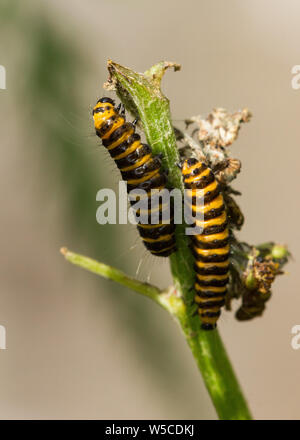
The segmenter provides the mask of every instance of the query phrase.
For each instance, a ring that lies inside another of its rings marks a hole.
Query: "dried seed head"
[[[279,264],[271,260],[272,259],[260,261],[260,257],[254,259],[253,266],[253,274],[257,282],[258,286],[258,291],[262,293],[262,294],[266,294],[270,292],[271,286],[274,281],[279,269]]]
[[[251,115],[250,111],[246,108],[241,111],[230,114],[225,108],[216,108],[210,113],[206,119],[202,119],[199,117],[191,118],[191,120],[197,123],[199,127],[198,136],[200,141],[210,145],[212,148],[218,145],[222,147],[229,147],[236,139],[242,122],[249,122]]]

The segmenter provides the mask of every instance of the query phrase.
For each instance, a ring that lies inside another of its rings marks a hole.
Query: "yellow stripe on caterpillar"
[[[210,169],[208,168],[201,173],[196,176],[192,176],[188,178],[185,178],[185,183],[192,183],[196,182],[200,180],[204,177],[207,177],[210,173]]]
[[[205,288],[205,290],[207,290],[218,293],[222,293],[226,292],[226,286],[219,287],[214,286],[210,286]],[[200,292],[200,293],[204,290],[203,286],[200,286],[196,280],[195,287],[194,285],[196,292]]]
[[[208,243],[217,240],[224,240],[228,238],[229,236],[229,234],[228,229],[225,229],[225,230],[219,233],[209,235],[205,235],[201,234],[196,235],[197,239],[199,236],[199,240],[204,243]],[[201,222],[196,221],[196,226],[200,226],[201,228]]]

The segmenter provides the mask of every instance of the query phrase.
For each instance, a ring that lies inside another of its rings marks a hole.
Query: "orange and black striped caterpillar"
[[[150,147],[146,144],[142,144],[139,136],[135,131],[135,123],[126,122],[124,112],[120,113],[120,105],[117,109],[113,100],[104,96],[98,101],[93,110],[93,116],[96,133],[102,140],[103,145],[105,146],[114,160],[121,173],[123,180],[127,182],[127,188],[128,192],[138,189],[146,190],[147,196],[147,215],[150,223],[151,213],[150,200],[151,190],[162,190],[166,187],[167,179],[166,175],[161,168],[161,160],[159,156],[153,155]],[[138,230],[140,235],[146,248],[155,256],[168,256],[176,250],[175,235],[175,228],[172,210],[169,223],[162,223],[161,219],[164,210],[172,207],[160,204],[158,205],[159,215],[159,224],[143,224],[139,221]]]
[[[195,264],[196,278],[194,287],[196,292],[195,299],[202,324],[202,328],[206,330],[211,330],[216,327],[216,323],[221,313],[221,307],[225,304],[226,286],[229,280],[228,274],[229,268],[229,231],[227,225],[227,217],[223,197],[220,191],[220,186],[215,177],[212,171],[206,164],[196,159],[192,158],[184,161],[182,168],[182,172],[186,191],[187,202],[192,211],[193,215],[200,214],[202,219],[195,219],[195,226],[201,228],[201,233],[196,235],[192,235],[192,246],[195,259]]]

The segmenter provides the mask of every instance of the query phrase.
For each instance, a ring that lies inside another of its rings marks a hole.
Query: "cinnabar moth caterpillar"
[[[104,96],[97,103],[93,110],[93,116],[96,133],[102,140],[103,145],[107,148],[111,156],[120,170],[123,180],[127,182],[127,188],[128,192],[136,189],[142,189],[146,191],[148,200],[150,203],[151,190],[163,190],[166,186],[167,178],[161,167],[161,160],[159,156],[153,155],[149,145],[141,143],[140,137],[135,131],[135,124],[126,121],[125,116],[119,112],[119,108],[115,108],[115,104],[113,100]],[[175,235],[175,230],[172,207],[165,204],[160,204],[156,207],[159,211],[159,220],[158,224],[138,224],[138,230],[145,246],[154,256],[168,256],[176,250]],[[170,209],[170,222],[164,224],[161,220],[164,209]],[[151,206],[147,202],[147,213],[149,220],[151,217]]]
[[[191,158],[184,161],[182,168],[182,173],[186,191],[187,202],[194,215],[198,213],[202,214],[201,219],[195,219],[195,226],[201,227],[201,233],[192,236],[192,246],[195,259],[195,264],[196,278],[194,287],[196,292],[195,297],[195,301],[198,307],[198,311],[202,324],[202,328],[206,330],[211,330],[216,327],[216,323],[221,313],[221,307],[225,304],[226,286],[228,282],[229,258],[229,233],[227,225],[227,219],[223,197],[220,191],[220,187],[212,171],[206,164],[195,159]]]

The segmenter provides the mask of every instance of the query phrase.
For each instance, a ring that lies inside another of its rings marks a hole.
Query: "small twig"
[[[73,252],[64,247],[60,249],[60,251],[68,262],[94,273],[104,278],[111,280],[155,301],[159,305],[176,317],[179,318],[185,308],[182,299],[175,295],[174,289],[170,288],[163,291],[155,286],[140,281],[128,276],[121,271],[113,267],[97,261],[88,257]]]

